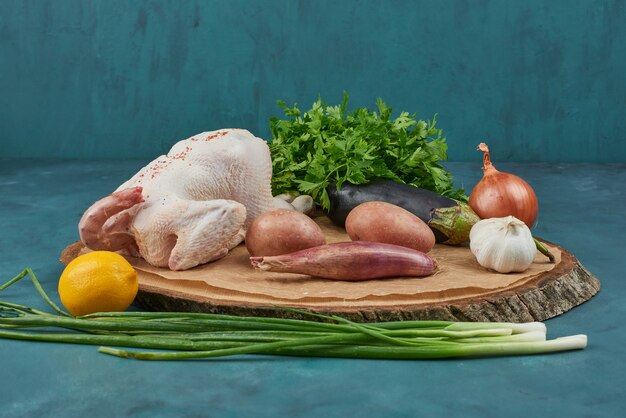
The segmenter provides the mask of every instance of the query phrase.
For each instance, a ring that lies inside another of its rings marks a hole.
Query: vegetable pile
[[[390,116],[393,110],[378,98],[376,112],[362,107],[351,112],[347,112],[348,96],[345,92],[341,105],[329,106],[320,99],[314,103],[310,110],[303,112],[295,105],[291,108],[278,101],[287,119],[272,118],[269,123],[273,139],[270,145],[273,165],[272,189],[275,194],[297,191],[312,196],[316,203],[329,210],[330,204],[327,187],[341,188],[343,183],[364,184],[376,179],[388,179],[430,190],[451,198],[466,200],[463,190],[453,188],[452,176],[441,164],[447,157],[447,145],[441,131],[436,125],[436,117],[429,121],[420,120],[405,111],[394,119]]]
[[[546,340],[546,326],[537,322],[523,324],[505,323],[479,323],[436,321],[405,321],[358,324],[339,317],[322,315],[296,310],[300,314],[313,316],[317,321],[272,318],[244,317],[198,313],[124,312],[97,313],[74,317],[59,308],[46,294],[31,269],[26,269],[22,273],[1,286],[0,291],[28,276],[44,299],[56,313],[49,313],[27,306],[0,300],[0,338],[22,340],[100,345],[99,352],[119,357],[146,360],[177,360],[220,357],[242,354],[255,354],[386,359],[418,359],[535,354],[580,349],[587,345],[586,335],[578,335]],[[131,351],[114,347],[124,347],[167,351]]]
[[[348,95],[339,106],[329,106],[320,99],[306,112],[279,102],[288,119],[270,119],[273,140],[270,145],[273,169],[272,186],[278,208],[258,215],[248,229],[245,241],[253,268],[348,281],[404,276],[417,277],[432,275],[437,269],[437,261],[427,254],[437,242],[454,245],[470,241],[470,248],[481,266],[503,273],[526,270],[535,258],[537,248],[553,261],[553,255],[529,232],[537,217],[538,203],[533,190],[522,178],[494,170],[486,144],[479,147],[484,153],[484,178],[473,190],[467,205],[463,190],[453,188],[452,177],[440,163],[447,159],[445,139],[433,120],[424,122],[405,112],[392,120],[391,109],[379,98],[376,112],[363,107],[347,113]],[[337,316],[323,315],[287,307],[275,307],[311,320],[169,312],[102,312],[125,310],[137,294],[137,274],[124,258],[110,251],[95,251],[78,257],[66,267],[59,285],[59,297],[69,313],[58,307],[49,297],[29,268],[0,287],[1,291],[28,276],[54,313],[0,299],[0,338],[22,340],[100,345],[99,352],[119,357],[146,360],[177,360],[220,357],[243,354],[400,359],[422,359],[532,354],[581,349],[587,346],[587,336],[578,335],[546,340],[546,325],[536,322],[523,324],[488,322],[416,321],[379,322],[359,324]],[[316,206],[322,206],[333,223],[346,229],[351,241],[326,244],[326,237],[318,224],[307,216]],[[120,347],[161,351],[133,351]]]

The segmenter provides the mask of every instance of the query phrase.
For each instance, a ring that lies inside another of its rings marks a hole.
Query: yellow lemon
[[[69,263],[64,270],[59,280],[58,291],[62,303],[71,314],[76,316],[99,312],[114,312],[126,310],[134,300],[138,290],[138,278],[137,273],[126,259],[117,253],[106,251],[94,251],[80,256]]]

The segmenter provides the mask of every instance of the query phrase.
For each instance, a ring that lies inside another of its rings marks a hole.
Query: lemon
[[[76,258],[67,265],[59,279],[58,290],[62,303],[71,314],[76,316],[99,312],[114,312],[126,310],[133,301],[138,291],[138,278],[137,273],[126,259],[117,253],[106,251],[94,251],[82,255]]]

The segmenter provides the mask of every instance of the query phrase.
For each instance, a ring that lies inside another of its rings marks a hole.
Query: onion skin
[[[481,219],[498,218],[513,216],[521,220],[530,228],[535,224],[538,214],[538,202],[535,192],[529,184],[518,176],[509,173],[499,172],[491,163],[487,144],[481,143],[478,149],[484,152],[483,178],[474,188],[470,194],[469,205]]]
[[[314,247],[282,255],[267,257],[250,257],[251,265],[259,270],[311,275],[315,277],[347,281],[355,281],[388,277],[419,277],[431,275],[437,266],[433,258],[419,251],[396,245],[363,241],[355,242],[342,242]]]

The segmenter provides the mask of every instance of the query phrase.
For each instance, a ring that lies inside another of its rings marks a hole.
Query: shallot
[[[433,258],[419,251],[396,245],[363,241],[343,242],[318,246],[282,255],[266,257],[250,257],[251,265],[259,270],[304,274],[324,278],[349,281],[354,281],[378,278],[407,276],[412,277],[428,276],[435,270],[436,264]]]

